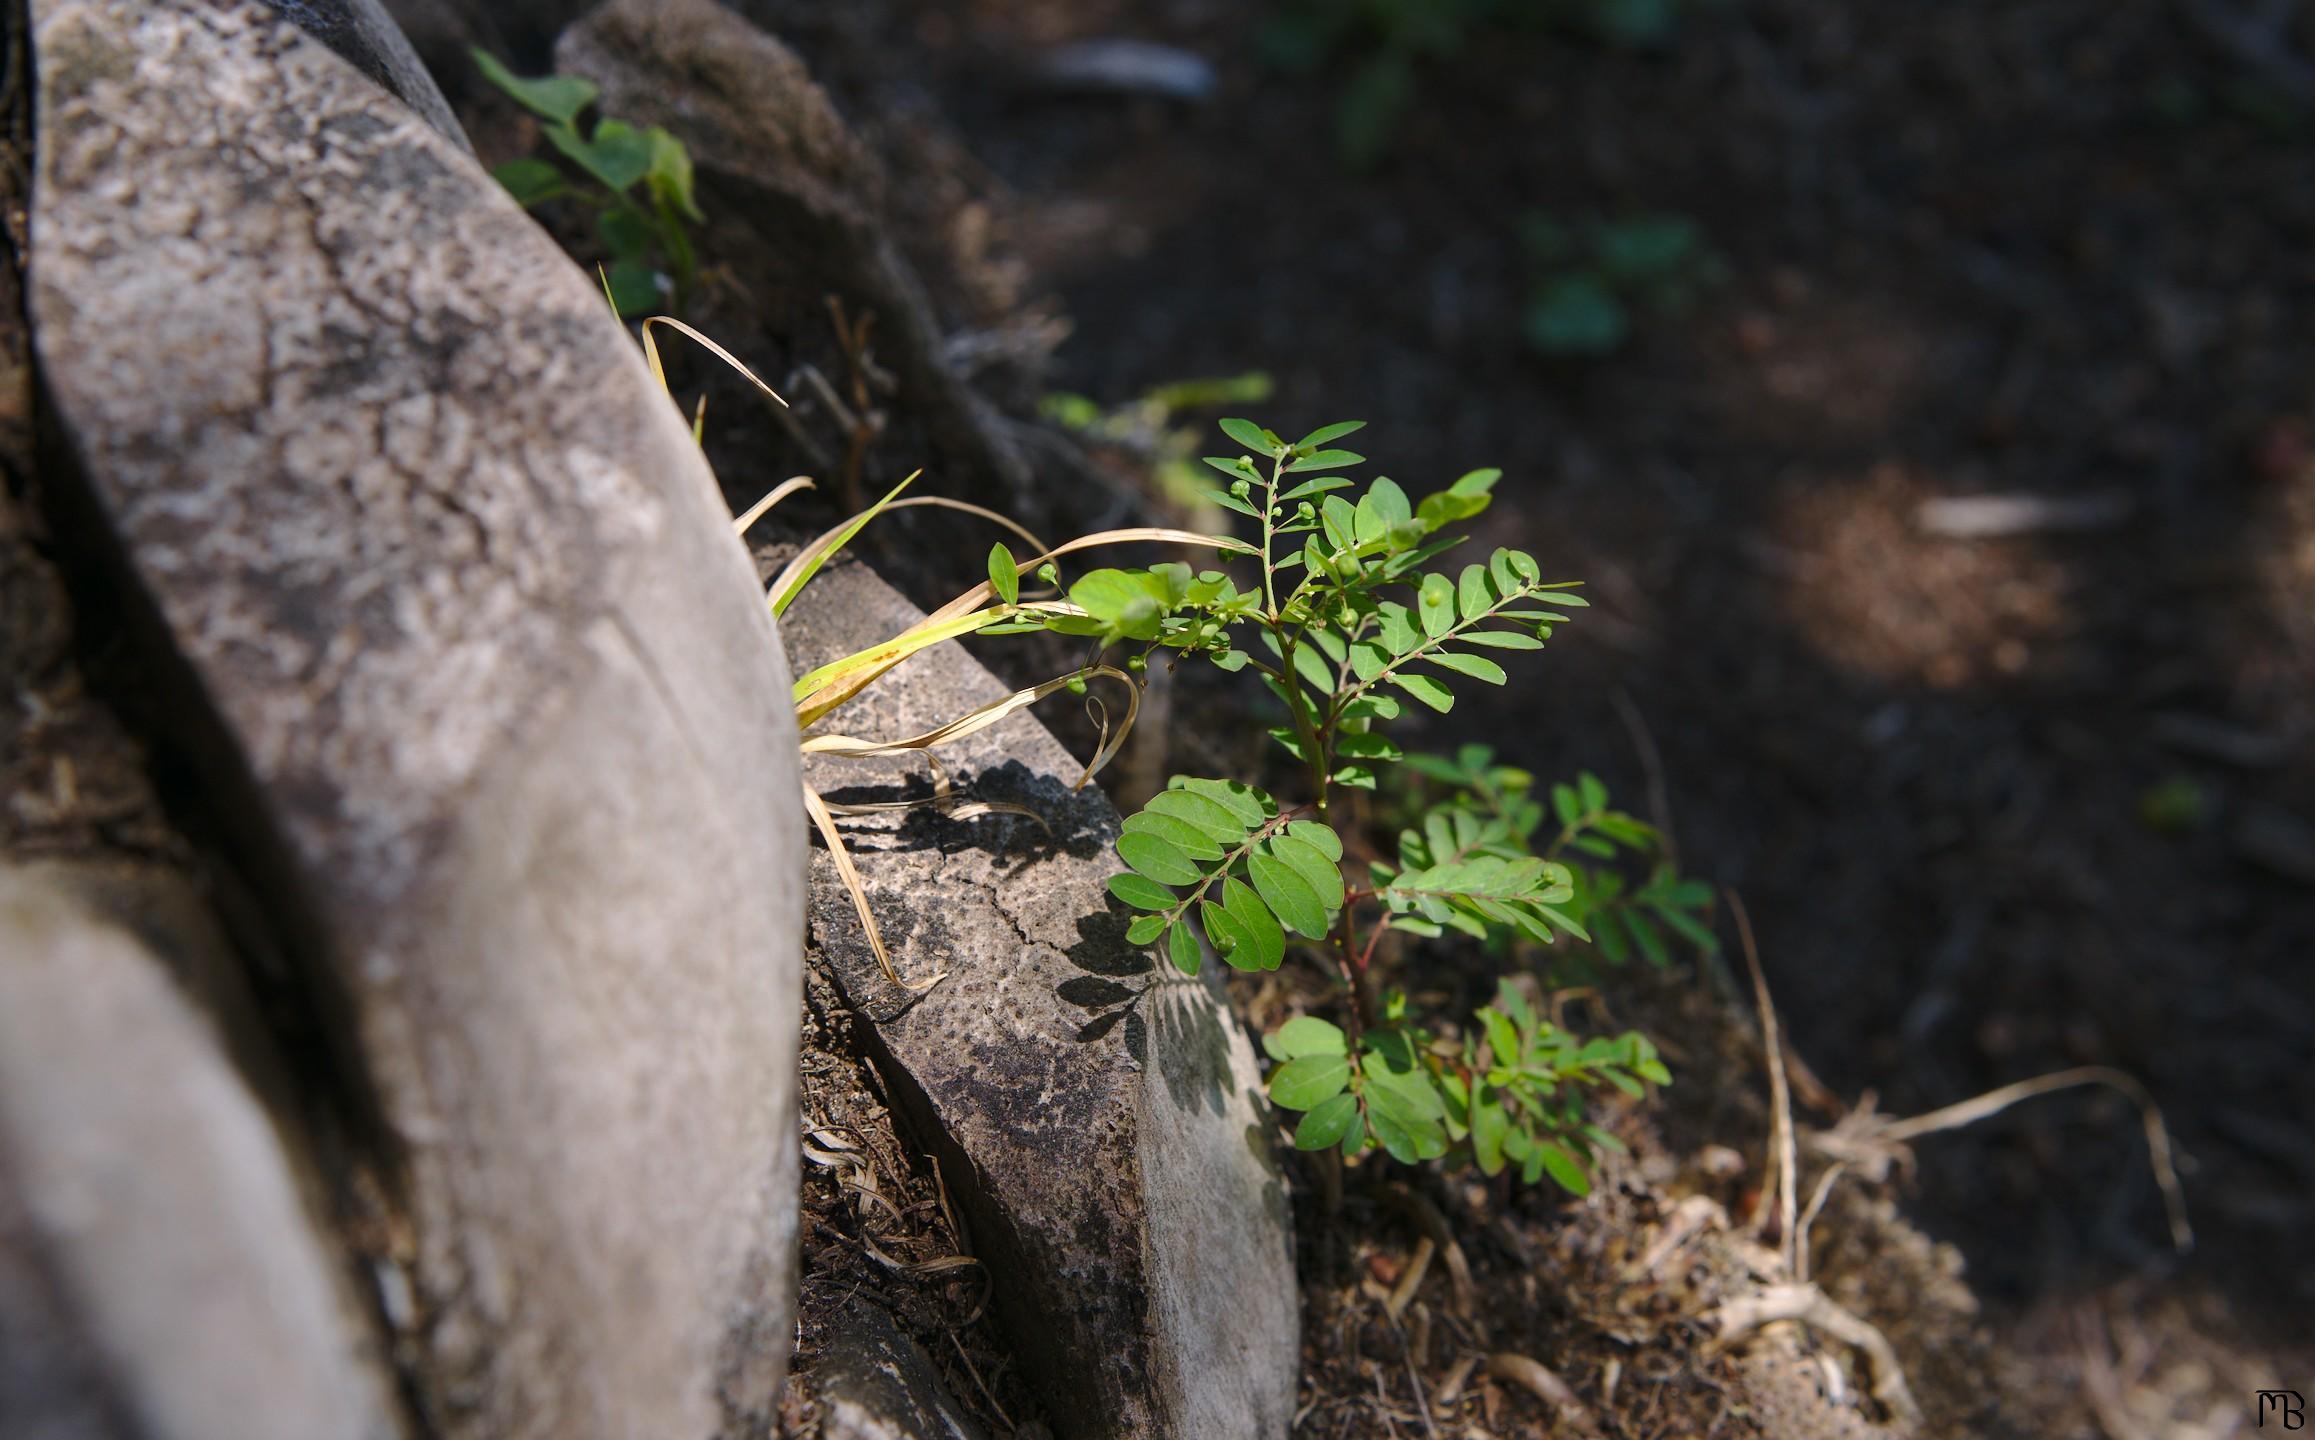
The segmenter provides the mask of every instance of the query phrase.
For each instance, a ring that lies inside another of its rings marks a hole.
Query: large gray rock
[[[252,875],[292,974],[327,1019],[358,1184],[384,1211],[364,1232],[407,1384],[442,1434],[493,1437],[685,1437],[764,1430],[790,1345],[797,1175],[794,1094],[803,860],[788,679],[775,631],[702,459],[595,288],[456,145],[258,0],[35,0],[39,136],[31,297],[37,351],[94,514],[157,634],[188,755],[226,840]]]
[[[22,1439],[143,1435],[169,1440],[388,1440],[400,1434],[375,1336],[347,1287],[342,1257],[313,1216],[283,1134],[230,1058],[222,1033],[173,974],[228,966],[227,950],[188,893],[134,915],[108,889],[169,899],[182,884],[157,875],[119,880],[54,862],[0,868],[0,1336],[10,1339],[0,1371],[0,1432]],[[171,954],[130,928],[140,918]]]
[[[960,792],[1032,808],[1050,829],[1007,814],[955,821],[925,810],[858,827],[854,856],[901,978],[914,985],[946,972],[929,993],[909,993],[885,979],[826,856],[814,860],[813,943],[868,1026],[894,1100],[934,1149],[994,1284],[1005,1330],[1064,1437],[1284,1436],[1290,1422],[1300,1353],[1288,1210],[1268,1142],[1255,1059],[1213,976],[1190,981],[1124,940],[1125,919],[1106,893],[1119,817],[1097,790],[1070,791],[1079,767],[1033,717],[1023,713],[939,753]],[[881,739],[920,733],[1005,693],[1003,686],[956,646],[917,657],[831,719],[843,733]],[[897,633],[920,614],[861,565],[843,565],[819,576],[787,617],[798,665],[808,667]],[[838,799],[891,792],[894,768],[814,759],[806,778]]]

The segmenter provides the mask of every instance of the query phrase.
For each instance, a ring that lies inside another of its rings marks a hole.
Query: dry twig
[[[1564,1379],[1532,1358],[1513,1352],[1496,1352],[1487,1362],[1488,1373],[1493,1377],[1520,1385],[1556,1412],[1560,1420],[1580,1436],[1595,1436],[1600,1432],[1589,1410]]]
[[[1732,890],[1726,891],[1754,988],[1769,1068],[1772,1100],[1772,1146],[1777,1172],[1776,1192],[1781,1250],[1788,1273],[1797,1274],[1795,1249],[1797,1170],[1790,1090],[1783,1056],[1777,1016],[1762,967],[1749,918],[1740,896]],[[1753,1218],[1756,1231],[1760,1217]]]

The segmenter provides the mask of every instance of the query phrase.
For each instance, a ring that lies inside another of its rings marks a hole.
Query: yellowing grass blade
[[[1130,697],[1128,716],[1116,737],[1109,736],[1107,725],[1095,757],[1077,783],[1080,788],[1113,757],[1138,714],[1140,689],[1124,671],[1102,664],[1014,692],[920,735],[893,741],[870,741],[843,735],[810,736],[802,742],[803,752],[850,758],[896,755],[930,750],[978,732],[1076,682],[1097,677],[1114,679],[1125,686]]]
[[[686,336],[705,348],[740,374],[770,399],[784,407],[788,402],[729,351],[691,326],[668,316],[655,316],[642,321],[640,333],[650,370],[663,389],[669,389],[657,344],[652,332],[654,326],[665,326]],[[609,283],[604,273],[603,280],[607,298],[610,294]]]
[[[816,691],[807,695],[799,681],[799,726],[808,726],[840,707],[902,661],[928,645],[981,627],[1001,611],[979,611],[971,624],[957,623],[995,595],[992,586],[985,580],[932,613],[890,642],[836,663],[846,668],[840,677],[813,672],[820,682]],[[1257,553],[1256,547],[1238,540],[1163,527],[1129,527],[1083,536],[1043,552],[1019,567],[1025,574],[1058,556],[1101,546],[1143,542],[1177,544],[1249,554]],[[889,648],[891,653],[881,660],[865,659]],[[914,643],[915,636],[940,632],[922,643]],[[1045,608],[1031,603],[1015,609]]]
[[[761,517],[789,495],[798,491],[816,488],[812,477],[799,475],[790,478],[771,490],[734,521],[735,533],[743,535]]]
[[[921,469],[911,473],[876,503],[816,539],[789,562],[769,587],[768,595],[775,615],[783,615],[803,588],[825,563],[837,553],[868,523],[893,503],[904,489],[923,473]]]
[[[919,625],[877,645],[818,667],[796,681],[793,694],[798,706],[798,725],[804,729],[821,718],[833,705],[822,706],[823,693],[848,677],[873,667],[880,674],[922,650],[993,623],[1009,614],[1011,607],[999,606],[950,618],[933,625]]]
[[[1045,550],[1044,542],[1018,522],[997,511],[971,503],[941,496],[913,496],[894,502],[888,508],[894,510],[922,506],[939,507],[973,515],[999,525],[1025,542],[1030,553],[1041,553]]]
[[[804,785],[803,792],[806,808],[828,847],[841,880],[849,894],[875,957],[887,978],[902,990],[921,992],[928,990],[945,978],[945,971],[936,974],[921,984],[912,985],[902,980],[892,962],[874,918],[857,870],[827,805],[809,785]]]

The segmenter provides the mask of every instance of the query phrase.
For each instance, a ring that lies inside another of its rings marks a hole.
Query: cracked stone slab
[[[310,1206],[296,1157],[229,1055],[227,1040],[176,974],[227,964],[225,945],[179,880],[156,875],[123,881],[65,861],[0,866],[0,1342],[0,1433],[35,1440],[145,1435],[171,1440],[391,1440],[400,1435],[380,1345],[347,1283],[344,1258]]]
[[[856,823],[851,850],[903,982],[947,977],[917,994],[884,978],[827,856],[813,859],[813,946],[872,1030],[877,1061],[905,1117],[934,1150],[992,1280],[1007,1335],[1063,1437],[1285,1436],[1291,1418],[1300,1348],[1289,1214],[1269,1145],[1253,1052],[1212,976],[1190,981],[1124,940],[1126,919],[1105,894],[1119,818],[1097,789],[1071,790],[1081,767],[1025,712],[939,752],[961,798],[1023,806],[1043,823],[1002,812],[959,820],[922,808]],[[844,733],[883,740],[923,732],[1007,692],[960,648],[945,645],[909,661],[831,719]],[[786,616],[797,664],[807,668],[890,637],[921,614],[861,564],[841,564],[817,577]],[[834,801],[875,801],[926,791],[924,765],[812,759],[806,778]]]
[[[384,1209],[374,1255],[404,1385],[443,1436],[597,1438],[763,1433],[791,1342],[798,1166],[795,1095],[804,860],[789,682],[777,635],[704,461],[597,289],[457,145],[261,0],[33,0],[39,137],[29,292],[36,352],[77,467],[83,529],[139,615],[176,750],[326,1032],[346,1125]]]

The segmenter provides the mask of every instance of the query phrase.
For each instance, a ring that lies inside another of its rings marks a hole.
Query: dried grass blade
[[[1010,612],[1007,606],[950,617],[936,624],[918,624],[879,644],[820,666],[796,681],[792,692],[798,707],[799,728],[810,727],[858,689],[847,689],[842,696],[831,698],[825,693],[839,688],[850,677],[871,667],[877,677],[924,649],[995,622]]]
[[[1234,539],[1165,527],[1128,527],[1079,537],[1041,553],[1019,567],[1029,573],[1048,560],[1074,552],[1102,546],[1142,542],[1191,545],[1200,548],[1217,548],[1243,554],[1256,554],[1256,547]],[[809,696],[810,719],[803,719],[800,706],[800,723],[808,725],[834,711],[922,646],[914,646],[895,656],[890,662],[856,674],[830,694]],[[897,639],[904,639],[924,628],[943,625],[994,598],[994,590],[985,580],[932,613]],[[1038,608],[1025,603],[1021,609]],[[964,633],[961,628],[948,634]]]
[[[641,322],[640,335],[651,372],[664,389],[669,389],[658,347],[652,333],[653,326],[666,326],[692,339],[736,371],[774,402],[785,408],[787,401],[728,350],[688,324],[668,316],[653,316]],[[607,297],[610,292],[606,273],[603,279]]]
[[[816,488],[814,480],[808,476],[799,475],[790,478],[774,488],[734,520],[735,533],[743,535],[763,516],[789,495],[798,491]]]
[[[840,879],[848,892],[874,955],[888,980],[901,989],[914,992],[929,990],[945,978],[946,971],[937,973],[921,984],[912,985],[900,978],[886,949],[856,868],[833,817],[821,797],[808,785],[803,787],[806,809],[829,849]]]
[[[1014,692],[922,734],[898,740],[872,741],[844,735],[816,735],[802,741],[803,752],[849,758],[863,758],[926,751],[972,735],[1076,682],[1094,678],[1111,678],[1125,686],[1130,698],[1127,719],[1113,736],[1104,720],[1102,737],[1093,760],[1077,782],[1079,789],[1113,758],[1138,716],[1140,689],[1126,672],[1100,664]]]

